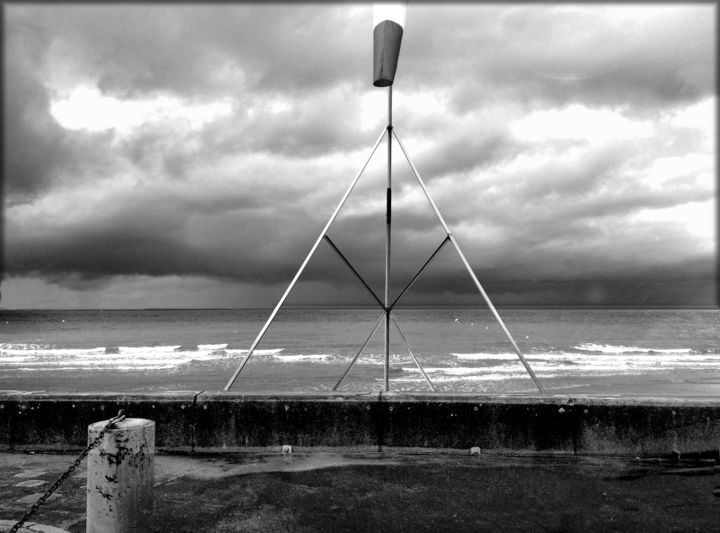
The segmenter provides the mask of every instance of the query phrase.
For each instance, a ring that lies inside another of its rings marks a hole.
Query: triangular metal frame
[[[324,239],[337,254],[383,310],[382,314],[344,373],[332,390],[335,391],[344,382],[355,363],[381,324],[385,319],[385,391],[389,390],[389,338],[390,320],[394,323],[407,349],[431,390],[435,392],[435,388],[412,351],[393,314],[392,310],[438,253],[448,242],[452,243],[470,276],[523,365],[541,394],[545,394],[545,391],[472,269],[455,238],[429,193],[425,184],[392,126],[392,91],[390,86],[388,124],[375,143],[369,157],[344,194],[339,203],[292,280],[252,344],[247,354],[226,385],[224,390],[229,391],[253,353],[318,247]],[[388,181],[386,257],[385,302],[380,299],[337,247],[327,234],[329,229],[364,172],[382,140],[388,134]],[[417,180],[446,234],[445,238],[392,303],[388,303],[390,243],[390,226],[391,194],[390,179],[392,140],[393,136],[400,147]]]

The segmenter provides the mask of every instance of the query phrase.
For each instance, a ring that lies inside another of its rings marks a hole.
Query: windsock
[[[395,77],[406,15],[407,2],[399,3],[378,3],[373,5],[374,43],[373,84],[377,87],[386,87],[392,85]]]

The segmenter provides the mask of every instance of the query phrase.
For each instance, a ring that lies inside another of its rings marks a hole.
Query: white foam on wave
[[[327,353],[295,354],[287,354],[279,355],[276,353],[272,353],[272,359],[286,363],[301,363],[316,364],[336,362],[349,362],[353,359],[354,355],[349,354]],[[384,354],[363,354],[357,358],[357,364],[370,365],[385,365],[385,358]],[[408,356],[404,354],[390,354],[390,362],[395,365],[406,364],[412,364],[412,361],[408,361]]]
[[[0,369],[27,370],[151,370],[174,369],[194,362],[208,363],[247,356],[248,349],[228,348],[228,343],[212,343],[195,345],[125,346],[113,347],[67,348],[46,344],[0,343]],[[627,346],[584,343],[575,347],[578,351],[551,351],[524,354],[534,371],[546,377],[551,374],[574,375],[598,375],[621,374],[660,370],[720,370],[720,354],[686,349],[656,349]],[[509,377],[525,372],[515,352],[492,353],[479,352],[419,355],[420,364],[426,365],[431,357],[432,367],[425,369],[436,377],[460,380],[476,376],[501,375]],[[277,362],[302,365],[311,364],[345,363],[353,358],[354,354],[320,353],[284,353],[284,348],[254,350],[255,356]],[[390,354],[390,363],[418,375],[416,366],[406,353]],[[361,354],[357,362],[366,365],[385,365],[385,355],[380,353]]]
[[[430,379],[433,384],[443,383],[449,383],[453,382],[457,383],[468,382],[497,381],[504,381],[510,379],[521,379],[527,376],[527,374],[523,375],[519,374],[515,375],[509,375],[505,373],[486,373],[482,374],[468,375],[459,378],[455,376],[443,375],[432,376]],[[424,378],[418,373],[414,376],[392,377],[393,382],[424,382]],[[553,375],[546,375],[545,378],[556,377]]]
[[[0,353],[9,352],[18,352],[39,350],[48,349],[54,348],[54,345],[44,344],[16,343],[0,343]]]
[[[363,354],[358,359],[358,363],[373,365],[385,365],[385,354]],[[408,355],[404,353],[399,354],[395,353],[389,354],[389,362],[394,365],[415,364],[410,360],[408,360]],[[349,361],[353,358],[349,356],[345,358]]]
[[[678,354],[674,357],[647,354],[627,355],[555,354],[536,354],[527,358],[534,372],[545,377],[552,375],[579,376],[604,376],[618,374],[634,374],[675,369],[692,370],[713,370],[720,371],[720,358],[704,355]],[[436,366],[423,368],[427,373],[439,376],[455,376],[459,381],[476,375],[492,374],[510,376],[514,374],[525,374],[525,370],[515,353],[512,357],[495,359],[469,358],[468,363],[481,359],[485,364],[481,366]],[[409,367],[402,370],[411,371],[414,367]]]
[[[21,363],[25,361],[29,361],[33,358],[30,356],[26,356],[19,355],[15,356],[5,357],[0,357],[0,363],[4,363],[17,364]]]
[[[470,360],[501,360],[516,359],[518,358],[517,354],[511,353],[487,353],[482,352],[478,353],[450,353],[450,355],[455,357],[459,359]]]
[[[652,348],[633,346],[613,345],[589,343],[583,343],[574,347],[574,348],[579,350],[609,354],[640,353],[659,353],[668,354],[691,353],[693,349],[687,348]]]
[[[273,354],[273,358],[280,361],[285,362],[301,362],[325,361],[329,360],[333,356],[330,354],[305,354],[285,355],[281,355]]]
[[[198,350],[205,351],[209,350],[210,351],[221,350],[227,348],[228,344],[229,343],[226,343],[222,344],[198,344]]]
[[[164,345],[162,346],[145,346],[135,347],[119,346],[118,350],[120,354],[125,354],[132,355],[154,353],[163,353],[172,352],[181,348],[181,345]]]
[[[635,351],[631,350],[623,352],[585,353],[560,351],[537,353],[525,353],[524,357],[529,361],[567,362],[572,364],[581,365],[592,363],[596,364],[601,362],[610,365],[620,365],[629,363],[653,366],[659,364],[663,365],[684,364],[720,364],[720,355],[712,353],[698,353],[688,349],[676,350],[664,349],[664,351],[648,349],[644,351]],[[460,360],[489,362],[498,361],[519,361],[519,356],[514,353],[451,353],[450,355]]]
[[[477,374],[485,374],[489,372],[493,372],[506,375],[508,374],[525,372],[523,367],[516,368],[514,367],[507,366],[505,367],[424,367],[425,372],[429,374],[441,374],[455,376],[467,376]],[[403,368],[404,371],[416,370],[416,367],[409,367],[407,368]]]
[[[211,361],[242,353],[247,354],[247,350],[222,350],[228,343],[199,345],[197,349],[185,349],[180,345],[142,346],[121,346],[109,349],[104,347],[88,348],[58,348],[52,345],[28,344],[8,344],[0,345],[0,367],[26,371],[61,371],[98,370],[163,370],[174,369],[193,362]],[[257,350],[256,353],[270,355],[278,353],[283,349]]]
[[[274,356],[278,354],[284,350],[284,348],[279,348],[277,349],[270,349],[258,350],[256,349],[253,353],[253,355],[264,356]],[[249,349],[225,349],[226,355],[237,356],[243,356],[249,353]]]
[[[53,345],[31,344],[4,344],[0,346],[0,355],[26,357],[41,356],[62,357],[78,355],[90,355],[104,353],[105,347],[87,348],[57,348]]]
[[[518,361],[519,357],[517,353],[513,352],[495,353],[489,353],[482,352],[478,353],[450,353],[455,359],[470,361]],[[589,354],[581,354],[577,352],[556,351],[544,352],[537,353],[529,352],[522,355],[529,360],[550,360],[574,358],[587,357]]]

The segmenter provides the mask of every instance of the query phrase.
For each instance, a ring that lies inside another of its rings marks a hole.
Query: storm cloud
[[[4,7],[4,256],[3,307],[269,306],[288,283],[386,124],[387,91],[372,87],[372,17],[370,4],[58,5],[13,4]],[[715,305],[716,5],[559,5],[410,4],[393,97],[394,127],[471,264],[496,304],[513,305]],[[383,142],[330,232],[332,239],[379,294],[384,276],[386,148]],[[396,295],[446,236],[396,143],[393,170],[393,290]],[[371,303],[343,264],[324,243],[303,276],[294,303]],[[402,302],[410,304],[475,304],[479,296],[452,247],[447,245]]]

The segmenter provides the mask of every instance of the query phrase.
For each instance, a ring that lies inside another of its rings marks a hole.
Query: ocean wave
[[[485,374],[465,375],[461,377],[446,375],[433,376],[429,378],[433,384],[446,383],[453,383],[493,381],[506,381],[510,379],[523,379],[527,377],[527,374],[523,375],[519,374],[515,375],[509,375],[505,373],[483,373]],[[409,376],[393,377],[393,383],[400,382],[424,382],[424,378],[419,373],[414,377]],[[546,375],[545,378],[557,377],[554,375]]]
[[[292,362],[325,361],[330,360],[334,356],[331,354],[305,354],[285,355],[281,355],[273,354],[273,358],[280,361],[285,362]]]
[[[29,361],[33,358],[30,356],[25,356],[19,355],[21,356],[0,357],[0,363],[10,363],[12,364],[21,363],[25,361]]]
[[[456,376],[469,376],[477,374],[485,374],[489,373],[489,369],[486,367],[428,367],[423,369],[429,374],[440,374]],[[492,372],[505,375],[525,372],[523,367],[516,368],[510,367],[505,367],[503,368],[493,367]],[[416,368],[409,367],[402,369],[407,371],[416,370],[418,369]]]
[[[135,355],[139,354],[141,355],[151,353],[164,353],[173,352],[180,349],[182,345],[162,345],[158,346],[141,346],[137,347],[119,346],[118,349],[120,354]]]
[[[518,359],[518,355],[514,353],[489,353],[482,352],[478,353],[450,353],[450,355],[459,359],[470,360],[499,360]]]
[[[47,349],[51,349],[55,347],[55,345],[45,344],[16,343],[15,343],[0,343],[0,352],[6,352],[10,351],[14,352],[31,351],[43,350]]]
[[[667,362],[683,361],[694,362],[710,361],[720,363],[720,359],[714,351],[683,349],[679,350],[667,349],[659,350],[645,349],[647,350],[612,351],[608,350],[604,352],[596,351],[590,353],[579,351],[556,351],[535,353],[531,352],[523,354],[527,361],[561,361],[566,360],[581,363],[587,361],[594,361],[601,360],[610,362],[635,361],[641,363],[645,363],[654,361]],[[504,361],[519,360],[519,356],[513,352],[505,352],[503,353],[450,353],[450,355],[459,360],[470,361]]]
[[[720,370],[720,360],[705,358],[698,356],[691,360],[687,360],[692,356],[687,356],[679,360],[670,358],[645,356],[628,357],[586,356],[574,359],[564,358],[527,359],[533,371],[540,375],[547,377],[551,374],[560,374],[569,376],[578,375],[605,375],[660,371],[665,371],[674,369],[697,370]],[[494,373],[503,375],[522,374],[527,371],[516,356],[516,363],[503,361],[497,364],[478,366],[432,366],[424,367],[425,373],[432,374],[459,376],[470,376],[478,374]],[[415,366],[403,369],[409,371],[414,370]]]
[[[263,350],[257,349],[253,352],[253,356],[274,356],[285,350],[282,348],[278,348],[276,349],[265,349]],[[249,349],[225,349],[226,354],[232,356],[243,356],[249,353]]]
[[[228,343],[224,343],[220,344],[198,344],[198,350],[205,351],[213,351],[222,350],[228,347]]]
[[[230,348],[228,343],[187,344],[183,345],[117,346],[73,348],[37,343],[0,343],[0,369],[36,371],[77,370],[171,370],[195,363],[206,365],[226,365],[234,358],[240,360],[248,354],[248,349]],[[546,377],[552,374],[575,375],[602,375],[673,370],[720,370],[720,359],[715,349],[693,350],[686,348],[676,349],[582,343],[567,351],[547,346],[536,352],[525,353],[525,357],[535,372]],[[467,353],[455,352],[448,354],[416,354],[427,373],[454,379],[490,374],[510,376],[526,373],[517,354],[511,351],[500,352],[479,351]],[[256,349],[253,355],[267,364],[291,364],[304,365],[327,364],[348,364],[355,355],[331,352],[309,353],[288,353],[286,348]],[[396,370],[399,366],[413,375],[418,372],[415,363],[407,353],[391,353],[390,362]],[[385,364],[385,353],[364,353],[356,360],[359,365],[381,366]]]
[[[47,344],[6,344],[0,345],[0,367],[24,371],[117,370],[164,370],[175,369],[194,362],[204,362],[225,359],[230,356],[240,356],[248,354],[248,350],[223,349],[229,344],[173,345],[145,346],[115,346],[88,348],[62,348]],[[279,354],[284,348],[278,349],[256,350],[255,354],[269,356]]]
[[[353,359],[354,355],[333,353],[316,353],[314,354],[295,354],[273,355],[273,359],[286,363],[336,363],[334,362],[348,363]],[[358,357],[356,363],[366,365],[385,365],[385,354],[363,354]],[[390,354],[390,363],[396,365],[409,364],[413,364],[412,360],[408,360],[407,354]]]
[[[385,354],[378,353],[376,354],[363,354],[358,359],[358,363],[370,365],[385,365]],[[389,361],[391,365],[413,365],[414,363],[406,353],[397,354],[392,352],[389,356]],[[351,361],[352,357],[346,357],[347,361]],[[419,356],[419,360],[423,360],[423,356]]]
[[[63,357],[84,356],[90,356],[105,353],[105,347],[87,348],[57,348],[51,345],[2,345],[6,347],[0,347],[0,355],[9,356],[30,357],[47,356],[59,358]]]
[[[660,354],[692,353],[694,349],[688,348],[652,348],[633,346],[613,345],[589,343],[583,343],[574,347],[575,349],[590,352],[597,352],[607,354],[641,353]]]

